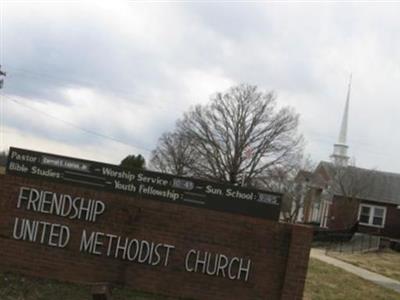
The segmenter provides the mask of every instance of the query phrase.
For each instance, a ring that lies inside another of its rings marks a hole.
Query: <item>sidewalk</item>
[[[400,281],[395,280],[367,270],[361,268],[353,265],[331,257],[325,255],[325,250],[319,249],[311,249],[310,257],[315,258],[324,262],[340,268],[346,271],[354,274],[362,278],[384,287],[388,288],[400,293]]]

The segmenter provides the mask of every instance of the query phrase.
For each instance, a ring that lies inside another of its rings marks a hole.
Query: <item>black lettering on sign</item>
[[[68,184],[79,185],[100,190],[122,193],[141,198],[192,206],[273,220],[278,220],[281,206],[281,194],[231,185],[175,176],[169,174],[140,170],[127,169],[114,165],[45,153],[10,147],[6,170],[8,174],[51,180]],[[96,253],[96,245],[92,253]],[[100,241],[100,237],[95,238]]]

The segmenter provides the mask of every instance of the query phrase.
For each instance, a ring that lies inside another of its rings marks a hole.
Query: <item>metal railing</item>
[[[340,252],[340,253],[344,252],[348,253],[363,252],[375,251],[380,249],[381,238],[379,236],[375,236],[367,234],[359,233],[355,233],[350,239],[346,238],[336,240],[329,243],[326,247],[326,253],[331,252]]]

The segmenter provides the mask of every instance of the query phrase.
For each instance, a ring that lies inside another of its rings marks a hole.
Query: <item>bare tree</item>
[[[335,203],[332,207],[335,211],[326,224],[335,228],[348,229],[353,227],[358,218],[359,204],[361,200],[367,200],[378,201],[382,196],[382,192],[387,186],[385,173],[370,169],[359,168],[352,165],[342,165],[326,162],[320,162],[318,166],[313,173],[310,182],[309,188],[311,192],[306,201],[309,205],[310,210],[318,209],[318,206]],[[321,217],[326,221],[327,215]],[[334,213],[339,211],[340,214]]]
[[[280,165],[279,167],[271,168],[266,176],[260,178],[260,182],[261,186],[269,190],[281,193],[283,194],[283,198],[281,211],[285,220],[289,222],[296,222],[299,212],[304,206],[304,201],[309,189],[308,184],[311,178],[312,172],[315,168],[315,163],[311,160],[310,156],[305,156],[299,153],[286,161],[284,165]]]
[[[371,169],[365,169],[356,167],[353,165],[347,166],[331,165],[331,178],[328,189],[332,197],[334,195],[339,196],[341,200],[337,205],[341,206],[341,210],[343,215],[343,220],[357,220],[358,210],[358,206],[361,199],[368,200],[372,200],[375,195],[376,186],[385,186],[385,176],[379,176],[378,171]],[[342,224],[345,227],[350,227],[354,225],[354,223]]]
[[[210,103],[206,105],[198,105],[185,114],[182,120],[177,123],[176,136],[178,140],[183,139],[187,146],[187,153],[191,159],[184,162],[187,172],[198,177],[233,183],[245,182],[247,184],[251,183],[251,180],[265,173],[269,169],[284,163],[287,158],[291,156],[302,148],[302,137],[297,133],[298,121],[298,115],[291,109],[287,107],[276,109],[276,98],[273,93],[260,92],[256,86],[242,84],[231,88],[225,93],[218,93],[212,97]],[[172,150],[159,147],[169,145],[164,141],[153,153],[163,154],[161,161],[164,165],[157,168],[167,170],[166,166],[174,171],[174,158]],[[167,140],[166,136],[161,140]]]
[[[348,202],[354,201],[363,197],[367,197],[368,192],[376,179],[376,170],[358,168],[352,165],[350,166],[333,166],[332,169],[333,177],[331,182],[333,190],[338,194],[345,198]]]
[[[190,166],[193,165],[195,159],[190,141],[186,136],[176,130],[175,132],[168,132],[163,134],[159,140],[156,149],[152,151],[150,163],[151,168],[164,172],[180,176],[191,175]]]

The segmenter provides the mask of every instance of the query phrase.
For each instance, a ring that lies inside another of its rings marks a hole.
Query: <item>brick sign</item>
[[[172,253],[177,246],[158,241],[144,240],[102,231],[95,231],[84,229],[79,233],[79,252],[153,266],[168,267]],[[107,205],[101,200],[85,198],[81,196],[59,193],[46,189],[38,189],[31,187],[20,187],[16,205],[17,209],[39,213],[55,215],[65,219],[89,222],[96,222],[103,214],[107,214]],[[188,272],[200,272],[208,275],[225,277],[231,280],[248,280],[251,266],[251,258],[231,257],[221,253],[214,254],[196,249],[190,249],[182,258],[184,270]],[[13,224],[12,239],[35,243],[51,247],[66,248],[71,240],[71,227],[62,222],[56,223],[41,220],[39,215],[37,219],[32,219],[16,217]]]
[[[269,192],[189,178],[179,177],[166,174],[141,170],[124,169],[118,166],[85,160],[15,148],[10,148],[7,166],[7,173],[24,176],[48,179],[71,184],[71,183],[103,190],[126,193],[133,196],[140,196],[156,200],[242,214],[267,219],[278,220],[280,211],[281,195]]]
[[[309,228],[278,223],[265,211],[276,208],[272,199],[276,194],[144,171],[130,171],[106,164],[13,148],[10,150],[6,176],[0,174],[0,270],[18,272],[29,275],[83,283],[105,282],[155,294],[190,299],[300,299],[303,291],[312,232]],[[225,203],[230,198],[234,209],[213,206],[212,202]],[[265,214],[255,214],[253,205],[260,205]],[[131,188],[119,190],[115,180]],[[261,194],[270,196],[269,201],[259,201]],[[252,208],[243,212],[244,202]]]

